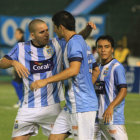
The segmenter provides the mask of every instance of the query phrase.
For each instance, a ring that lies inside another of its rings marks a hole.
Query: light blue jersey
[[[62,51],[61,46],[65,46],[65,41],[61,41],[55,38],[51,40],[50,40],[49,44],[42,48],[38,48],[34,46],[31,42],[31,41],[19,43],[11,50],[9,54],[5,56],[9,59],[16,60],[20,62],[22,64],[28,69],[30,73],[28,77],[29,78],[23,78],[24,86],[24,96],[22,100],[21,107],[32,108],[39,107],[43,107],[57,103],[59,103],[62,99],[63,101],[63,91],[62,87],[61,82],[49,84],[46,86],[35,91],[31,91],[30,87],[31,83],[37,80],[44,79],[60,72],[62,68]]]
[[[64,63],[64,69],[65,69],[69,68],[70,62],[74,61],[78,61],[82,63],[81,64],[80,71],[78,75],[68,79],[64,81],[65,87],[66,105],[70,113],[82,112],[95,111],[98,109],[98,103],[95,91],[93,86],[92,79],[92,69],[94,64],[96,63],[94,58],[93,55],[92,55],[89,47],[84,40],[80,35],[74,35],[68,42],[64,51],[64,55],[63,59]]]
[[[98,118],[101,119],[102,119],[103,114],[111,102],[115,99],[119,92],[120,87],[121,88],[125,88],[127,87],[126,83],[125,72],[123,65],[119,63],[115,58],[107,64],[105,65],[100,65],[100,74],[98,80],[102,86],[102,88],[100,86],[100,89],[102,89],[102,93],[100,94],[99,95],[99,107]],[[124,99],[121,103],[114,108],[113,116],[113,120],[112,120],[111,124],[124,124],[124,107],[125,101]],[[103,88],[103,83],[105,86],[105,88]]]

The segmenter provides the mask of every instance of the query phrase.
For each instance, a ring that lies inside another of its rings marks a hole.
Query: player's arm
[[[11,60],[6,58],[7,57],[2,57],[4,58],[0,59],[0,68],[2,69],[6,69],[11,67],[15,67],[14,68],[18,74],[20,78],[23,77],[23,78],[27,77],[29,73],[28,69],[23,66],[22,64],[15,60]]]
[[[108,121],[112,120],[113,111],[116,106],[120,104],[123,99],[124,99],[127,94],[127,87],[125,75],[125,71],[122,65],[121,65],[117,67],[116,68],[114,71],[114,84],[117,85],[118,93],[116,97],[110,104],[104,113],[103,116],[105,122],[110,122]]]
[[[60,73],[50,77],[46,79],[38,80],[32,83],[30,87],[31,87],[31,91],[32,90],[44,87],[45,86],[50,83],[52,83],[60,81],[65,80],[72,77],[76,76],[79,72],[80,70],[81,62],[77,61],[73,61],[71,62],[70,63],[70,67],[61,72]]]
[[[93,64],[92,75],[92,81],[94,85],[100,73],[100,69],[99,68],[97,65],[97,63],[95,63]]]
[[[113,103],[112,101],[106,110],[103,115],[103,118],[106,123],[110,122],[110,120],[112,120],[113,111],[116,106],[120,104],[122,100],[126,97],[127,93],[127,88],[121,88],[118,94],[114,100],[113,99]]]
[[[78,34],[82,35],[85,40],[90,34],[92,30],[92,29],[96,30],[96,25],[92,22],[88,22],[85,28],[86,29],[84,29],[78,33]]]
[[[9,60],[4,57],[0,59],[0,68],[2,69],[6,69],[12,67],[13,61],[14,60]]]

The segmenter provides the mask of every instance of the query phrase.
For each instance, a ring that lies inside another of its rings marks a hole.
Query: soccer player
[[[98,117],[98,123],[96,123],[95,128],[95,139],[99,140],[101,139],[112,140],[128,140],[127,135],[124,124],[124,109],[125,99],[124,99],[127,93],[127,87],[124,67],[117,60],[113,58],[114,46],[114,41],[112,37],[107,35],[103,35],[105,36],[100,36],[96,41],[96,45],[98,53],[101,59],[101,63],[99,66],[100,70],[100,74],[96,83],[96,92],[98,96],[99,100],[99,109],[97,119]]]
[[[41,126],[44,135],[49,136],[51,130],[55,120],[57,116],[60,112],[60,101],[63,100],[63,90],[61,84],[61,82],[50,84],[36,91],[31,91],[29,86],[33,81],[46,78],[60,72],[62,67],[62,51],[61,47],[64,48],[66,43],[64,39],[55,38],[49,41],[49,35],[48,28],[45,22],[39,19],[34,19],[29,24],[29,29],[32,40],[25,42],[21,42],[16,45],[11,51],[0,60],[0,68],[4,69],[13,66],[17,72],[20,77],[23,77],[24,89],[24,96],[21,103],[21,107],[19,109],[16,117],[12,136],[14,140],[29,140],[30,136],[35,135],[38,133],[39,126]],[[81,34],[88,35],[92,29],[88,26],[88,30],[82,31]],[[89,25],[95,27],[95,25],[90,23]]]
[[[64,80],[66,101],[66,108],[64,108],[57,118],[51,134],[49,140],[64,140],[67,136],[67,132],[71,132],[73,134],[73,138],[79,140],[93,140],[94,124],[95,120],[96,112],[98,108],[98,103],[95,91],[93,86],[93,82],[95,82],[97,77],[99,73],[99,69],[89,47],[81,36],[76,34],[75,29],[75,20],[73,16],[68,12],[64,11],[60,11],[54,15],[52,19],[54,24],[54,30],[59,38],[63,38],[66,40],[67,44],[63,51],[63,58],[64,70],[58,74],[48,78],[41,80],[36,81],[31,84],[31,89],[36,91],[43,87],[52,83],[55,83]],[[96,71],[92,80],[92,69]]]
[[[24,32],[21,28],[17,28],[14,35],[17,42],[24,42]]]
[[[12,83],[13,87],[14,87],[19,100],[18,103],[14,105],[14,108],[18,108],[20,106],[23,95],[23,83],[22,78],[20,78],[15,70],[13,68],[13,74],[12,78],[13,76]],[[21,28],[17,28],[14,35],[17,42],[24,42],[24,32]]]

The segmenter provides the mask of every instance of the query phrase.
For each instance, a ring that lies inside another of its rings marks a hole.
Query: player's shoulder
[[[61,39],[57,37],[50,39],[49,44],[55,46],[55,47],[59,47],[64,48],[66,46],[66,42],[64,38],[61,38]]]
[[[63,38],[53,37],[55,38],[50,39],[49,42],[50,43],[56,42],[61,43],[66,43],[65,39]]]
[[[79,41],[83,41],[84,40],[82,36],[77,34],[73,35],[70,39],[70,41],[77,41],[75,42]]]
[[[19,42],[16,44],[20,47],[22,47],[30,45],[30,41],[25,41],[27,42]]]
[[[113,59],[112,66],[115,70],[121,70],[119,69],[124,70],[124,66],[116,59]]]
[[[82,36],[80,35],[76,35],[78,34],[74,35],[70,38],[68,42],[68,46],[74,46],[76,48],[75,46],[77,46],[78,49],[78,45],[80,47],[81,45],[81,48],[84,44],[84,40]]]

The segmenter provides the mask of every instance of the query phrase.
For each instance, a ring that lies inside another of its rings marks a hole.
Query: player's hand
[[[113,110],[114,109],[110,104],[107,109],[105,111],[103,115],[103,119],[105,123],[108,123],[112,120]]]
[[[87,24],[87,26],[91,27],[92,29],[96,30],[96,26],[93,22],[89,21]]]
[[[43,80],[38,80],[34,82],[30,85],[30,89],[33,91],[43,87],[47,85],[47,80],[45,79],[41,79]]]
[[[14,60],[12,61],[12,65],[20,78],[24,77],[22,78],[24,78],[28,77],[29,73],[28,69],[20,63],[18,61]]]

